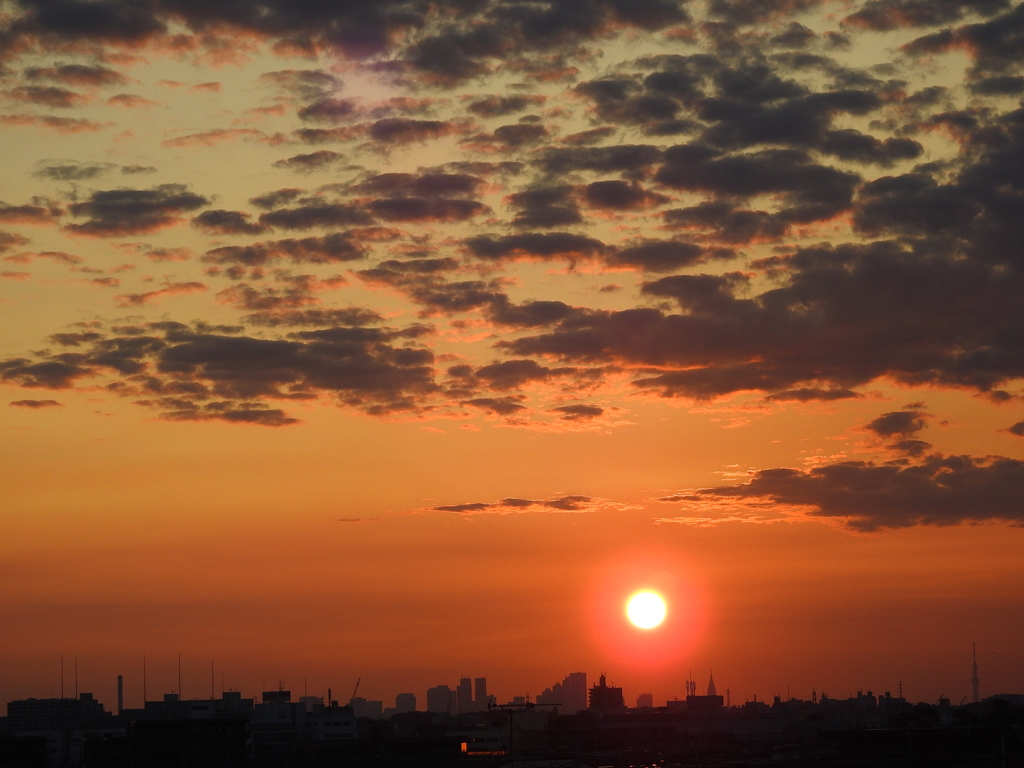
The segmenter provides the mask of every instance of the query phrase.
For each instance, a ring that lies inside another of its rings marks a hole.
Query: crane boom
[[[356,679],[357,681],[351,697],[349,703],[351,705],[355,698],[359,688],[361,681],[361,677]]]

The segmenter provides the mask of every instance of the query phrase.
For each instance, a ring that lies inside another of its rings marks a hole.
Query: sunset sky
[[[632,704],[639,693],[682,698],[691,669],[702,693],[710,671],[731,700],[903,690],[914,702],[970,692],[971,642],[977,642],[982,695],[1024,691],[1024,9],[1007,0],[263,0],[0,0],[0,700],[60,695],[60,655],[70,696],[76,657],[80,687],[113,706],[116,674],[124,674],[128,705],[141,705],[143,656],[150,699],[176,688],[180,652],[186,697],[209,696],[211,682],[255,695],[266,686],[346,698],[359,677],[361,696],[385,701],[483,675],[500,700],[539,692],[574,671],[608,675]],[[669,600],[665,624],[648,631],[627,624],[625,598],[655,588]]]

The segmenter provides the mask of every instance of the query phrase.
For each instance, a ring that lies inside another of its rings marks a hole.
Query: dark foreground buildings
[[[670,701],[664,707],[625,708],[621,691],[602,680],[590,689],[591,707],[571,714],[547,691],[539,704],[525,699],[497,708],[489,696],[487,710],[450,713],[403,711],[381,719],[358,717],[352,707],[310,696],[294,701],[288,691],[266,691],[258,701],[228,691],[219,699],[180,701],[175,694],[114,716],[87,693],[77,698],[10,701],[6,718],[0,719],[0,768],[84,766],[88,768],[178,768],[377,767],[546,768],[660,766],[832,766],[836,768],[967,768],[1024,768],[1024,696],[1004,695],[957,707],[944,698],[937,704],[911,704],[901,698],[867,693],[846,699],[780,700],[728,706],[715,693]],[[557,693],[578,696],[579,678],[566,679]]]

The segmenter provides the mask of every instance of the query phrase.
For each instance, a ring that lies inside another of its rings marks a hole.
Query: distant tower
[[[123,676],[118,674],[117,679],[117,715],[122,715],[124,707],[123,704]]]
[[[972,678],[973,702],[977,704],[980,700],[979,693],[979,684],[978,669],[976,657],[976,644],[972,642]]]
[[[715,684],[713,678],[713,673],[712,671],[710,678],[707,690],[707,696],[713,696],[717,695],[716,690]]]

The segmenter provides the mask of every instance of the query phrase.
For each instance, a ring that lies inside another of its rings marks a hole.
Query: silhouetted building
[[[481,677],[475,679],[475,686],[474,707],[476,711],[487,711],[489,705],[491,701],[491,697],[487,694],[487,687],[486,678]]]
[[[289,703],[291,700],[291,691],[281,690],[276,691],[266,691],[262,692],[261,700],[263,704],[272,703]]]
[[[625,707],[622,689],[619,687],[609,687],[606,682],[606,677],[603,673],[599,679],[599,684],[592,687],[589,693],[589,704],[590,708],[600,711],[609,711],[621,709]]]
[[[427,690],[427,711],[435,713],[450,714],[452,710],[452,690],[446,685],[440,685]]]
[[[13,736],[21,739],[44,738],[46,745],[46,761],[49,766],[80,765],[83,759],[83,745],[88,738],[95,736],[123,736],[123,728],[91,693],[82,693],[78,698],[36,699],[17,700],[7,703],[7,730]]]
[[[713,677],[713,673],[711,673],[707,690],[707,696],[709,697],[718,695],[717,693]]]
[[[586,674],[582,672],[574,672],[566,676],[562,682],[554,684],[537,697],[537,705],[558,705],[559,712],[566,714],[574,714],[588,708],[588,696]]]
[[[653,708],[653,695],[650,693],[640,693],[636,702],[636,708],[641,709],[646,708],[650,709]]]
[[[416,712],[416,696],[412,693],[401,693],[396,696],[396,709],[398,713]]]
[[[361,717],[373,719],[381,719],[383,716],[383,702],[375,700],[367,700],[361,697],[354,697],[350,704],[356,717]]]
[[[473,711],[474,707],[472,692],[472,679],[463,676],[460,680],[456,690],[456,711],[459,713],[465,713]]]

